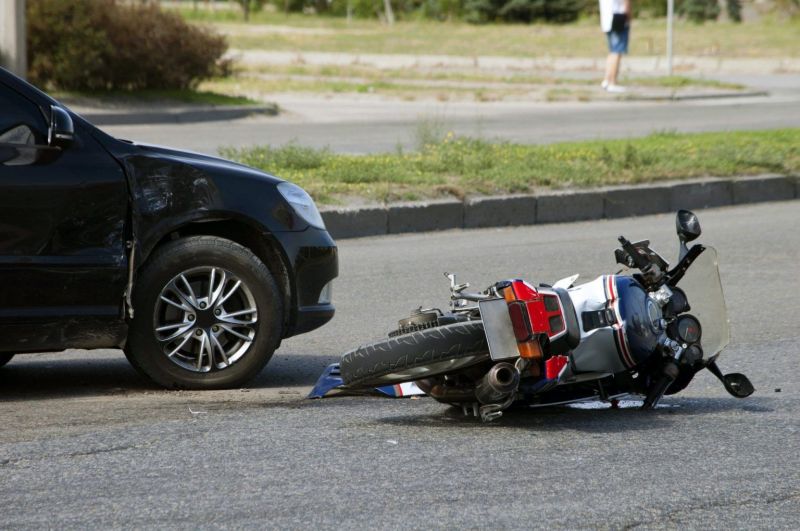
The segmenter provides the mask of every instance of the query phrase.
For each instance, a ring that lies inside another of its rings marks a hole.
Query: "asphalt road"
[[[451,130],[461,135],[528,143],[547,143],[563,141],[643,136],[659,131],[696,132],[795,127],[800,123],[800,89],[778,88],[773,97],[734,98],[672,102],[574,103],[555,104],[539,103],[479,103],[393,102],[368,99],[364,101],[285,98],[277,101],[286,111],[277,117],[254,117],[226,122],[202,122],[189,125],[183,124],[108,126],[104,130],[118,137],[214,154],[223,146],[281,145],[294,141],[300,144],[350,153],[386,152],[415,147],[421,126],[442,133]]]
[[[148,386],[129,368],[120,353],[112,351],[20,356],[0,371],[0,528],[87,528],[91,527],[250,528],[635,528],[796,529],[800,516],[800,420],[798,307],[800,248],[800,202],[788,202],[700,211],[704,233],[700,241],[718,248],[731,321],[732,343],[719,360],[724,370],[748,373],[758,391],[745,401],[730,398],[710,374],[700,374],[683,394],[666,398],[658,411],[557,408],[511,412],[487,426],[431,400],[343,397],[312,401],[301,399],[325,365],[351,346],[379,336],[417,305],[446,305],[446,269],[481,287],[499,278],[519,276],[548,283],[577,271],[586,280],[615,269],[612,253],[618,235],[649,239],[669,259],[678,252],[672,215],[584,223],[395,236],[341,241],[341,276],[334,289],[339,312],[333,322],[319,331],[286,341],[266,370],[248,389],[201,393],[161,391]]]

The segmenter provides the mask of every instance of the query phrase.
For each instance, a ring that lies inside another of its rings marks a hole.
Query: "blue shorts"
[[[630,28],[626,27],[620,31],[610,31],[606,33],[609,47],[609,53],[622,54],[626,54],[628,51],[628,44]]]

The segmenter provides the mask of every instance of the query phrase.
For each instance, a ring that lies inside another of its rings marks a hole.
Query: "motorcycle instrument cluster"
[[[670,336],[686,344],[693,344],[699,342],[702,336],[702,328],[700,322],[694,316],[686,314],[679,317],[668,326],[668,332]]]

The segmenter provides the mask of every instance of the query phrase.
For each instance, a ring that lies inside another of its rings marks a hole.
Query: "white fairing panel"
[[[590,372],[621,372],[627,368],[622,362],[614,339],[615,331],[613,327],[609,326],[597,328],[589,331],[584,331],[582,313],[601,310],[608,308],[608,300],[605,287],[608,277],[602,276],[594,280],[569,289],[569,294],[574,304],[581,330],[581,341],[579,345],[573,352],[574,363],[577,373]]]

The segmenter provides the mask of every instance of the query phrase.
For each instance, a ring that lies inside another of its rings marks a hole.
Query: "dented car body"
[[[310,198],[298,187],[243,165],[208,156],[120,140],[106,134],[26,82],[0,68],[0,353],[38,352],[74,348],[126,347],[131,324],[139,319],[159,321],[151,308],[135,304],[140,274],[159,248],[177,240],[206,237],[236,244],[260,261],[278,292],[270,294],[269,318],[279,318],[274,347],[280,339],[315,329],[331,319],[335,311],[330,299],[330,283],[338,274],[337,250]],[[241,300],[258,302],[258,281],[246,282],[219,257],[175,275],[190,279],[206,266],[212,277],[188,287],[187,307],[176,323],[200,322],[206,317],[199,307],[213,303],[192,293],[201,290],[229,290],[220,277],[239,278],[252,293]],[[267,315],[264,310],[244,304],[237,312],[246,318],[245,329]],[[198,365],[213,373],[228,367],[200,348],[199,356],[209,358]],[[225,344],[210,328],[227,323],[206,320],[209,342]],[[254,342],[260,327],[252,325],[252,333],[238,330]],[[219,301],[216,316],[228,311]],[[202,252],[210,240],[198,240]],[[196,328],[198,338],[207,330]]]

